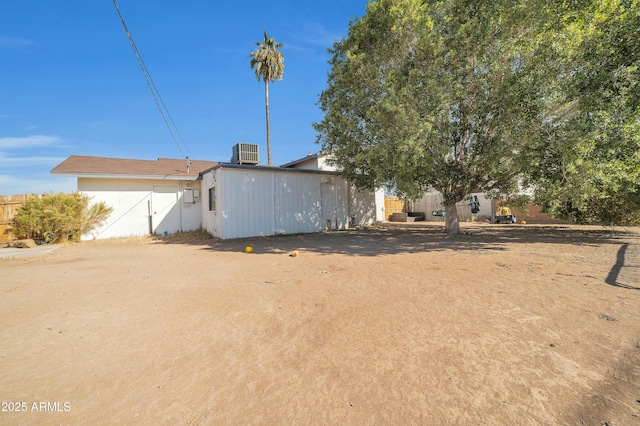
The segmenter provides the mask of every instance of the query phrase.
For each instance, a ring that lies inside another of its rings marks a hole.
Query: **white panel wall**
[[[106,205],[112,207],[113,211],[103,225],[82,237],[84,239],[99,239],[148,235],[150,227],[149,220],[149,208],[152,201],[153,185],[171,185],[178,188],[178,200],[174,208],[177,214],[171,215],[179,222],[172,228],[184,231],[195,230],[201,227],[201,198],[197,199],[190,203],[183,203],[183,193],[186,182],[137,179],[116,179],[78,178],[78,190],[90,196],[90,204],[104,201]],[[191,182],[192,189],[200,189],[200,182]]]
[[[274,214],[275,202],[273,189],[274,185],[274,174],[270,172],[252,171],[241,169],[218,169],[217,174],[217,195],[218,199],[216,217],[221,238],[239,238],[262,235],[274,235]]]
[[[350,220],[354,226],[364,226],[372,224],[379,220],[383,220],[377,218],[377,208],[378,192],[381,194],[382,206],[384,206],[384,193],[382,190],[375,192],[364,192],[360,191],[354,186],[350,186],[349,191],[349,204]],[[384,219],[384,210],[380,208],[380,214]]]
[[[285,234],[317,232],[323,229],[320,215],[321,199],[319,182],[321,178],[317,175],[286,173],[281,173],[274,176],[274,198],[276,202],[274,206],[274,234]]]
[[[193,181],[189,182],[180,182],[179,189],[180,187],[179,199],[180,209],[181,225],[180,227],[183,232],[197,230],[202,228],[202,212],[201,208],[202,198],[202,190],[200,181]],[[198,191],[201,197],[195,197],[190,203],[185,197],[185,192],[189,183],[193,192]]]
[[[384,208],[385,204],[384,202],[385,198],[383,189],[379,189],[375,191],[375,207],[376,205],[375,221],[380,222],[385,220],[385,210]]]
[[[216,171],[212,171],[204,175],[201,184],[201,206],[202,228],[216,237],[221,238],[216,227],[220,225],[216,223],[216,212],[210,211],[209,208],[209,188],[216,186]]]
[[[341,178],[326,175],[275,171],[220,168],[206,174],[203,178],[203,227],[216,237],[225,239],[286,234],[317,232],[324,229],[325,224],[322,219],[321,186],[324,179],[331,178],[335,184],[338,224],[339,229],[346,229],[348,225],[347,185]],[[208,191],[211,186],[216,186],[216,212],[208,212]]]
[[[384,190],[380,189],[372,193],[359,191],[353,186],[348,189],[348,205],[349,211],[348,215],[350,223],[354,223],[357,226],[369,225],[377,221],[381,221],[385,220],[384,205]],[[326,156],[317,156],[301,162],[293,168],[316,170],[327,171],[335,171],[338,169],[333,165],[329,165]]]

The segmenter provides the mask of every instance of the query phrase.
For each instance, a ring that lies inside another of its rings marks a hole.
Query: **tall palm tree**
[[[256,42],[258,49],[250,53],[251,63],[251,68],[256,70],[254,71],[259,82],[262,77],[265,84],[266,129],[267,137],[268,165],[271,165],[270,132],[269,107],[269,95],[268,84],[273,81],[282,79],[284,68],[284,58],[282,54],[278,49],[283,47],[282,43],[277,43],[273,38],[269,38],[265,30],[264,35],[264,40],[261,42]]]

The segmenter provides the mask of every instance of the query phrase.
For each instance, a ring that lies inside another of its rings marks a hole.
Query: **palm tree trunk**
[[[270,138],[270,130],[269,107],[269,98],[268,83],[268,79],[265,79],[265,95],[266,117],[266,125],[267,143],[267,147],[268,165],[271,166],[271,161]]]

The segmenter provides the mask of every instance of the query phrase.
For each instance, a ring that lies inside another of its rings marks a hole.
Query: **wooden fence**
[[[14,224],[14,217],[19,208],[24,204],[27,199],[35,197],[39,197],[39,195],[33,194],[24,194],[18,195],[0,196],[0,243],[12,241],[17,238],[12,234],[11,230]]]
[[[384,199],[385,207],[384,205],[385,211],[385,216],[386,220],[390,220],[390,217],[395,213],[406,212],[406,201],[403,199],[396,196],[385,196]]]

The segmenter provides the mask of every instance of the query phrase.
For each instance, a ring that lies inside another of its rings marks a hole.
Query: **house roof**
[[[202,175],[214,170],[225,169],[236,169],[256,171],[260,171],[282,173],[292,173],[313,174],[336,175],[336,171],[330,171],[311,169],[297,168],[276,166],[258,165],[249,165],[230,163],[218,163],[217,165],[202,172]]]
[[[290,168],[308,161],[317,159],[320,155],[319,153],[311,154],[310,152],[308,155],[304,157],[290,162],[282,165],[281,167],[284,168]]]
[[[173,180],[196,180],[201,172],[216,166],[218,162],[194,160],[190,160],[189,170],[187,173],[187,159],[179,159],[160,158],[156,160],[142,160],[72,155],[51,170],[51,174],[71,176],[84,177],[131,178],[143,178]]]

